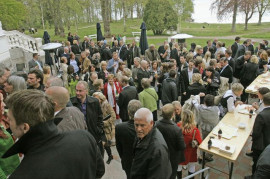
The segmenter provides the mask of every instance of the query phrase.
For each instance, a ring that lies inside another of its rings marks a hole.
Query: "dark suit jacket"
[[[79,45],[75,44],[71,46],[71,49],[74,54],[80,54],[81,52]]]
[[[164,60],[161,55],[161,53],[164,54],[165,52],[165,50],[164,45],[160,45],[162,46],[159,46],[158,50],[158,54],[159,54],[161,60],[163,61]]]
[[[220,76],[223,77],[230,79],[229,80],[229,81],[227,82],[232,83],[233,77],[233,71],[230,65],[227,65],[223,71],[221,68],[220,72]]]
[[[184,161],[185,161],[184,150],[185,148],[185,144],[183,136],[182,131],[173,121],[169,120],[162,119],[158,121],[157,120],[156,125],[157,127],[162,134],[167,144],[169,150],[170,156],[170,161],[173,169],[176,171],[178,164]]]
[[[89,48],[89,43],[85,41],[83,41],[81,45],[81,50],[84,51],[86,51],[84,50]]]
[[[123,46],[119,48],[119,58],[124,61],[125,60],[126,60],[127,53],[127,49],[126,45],[123,45]]]
[[[234,42],[231,47],[232,53],[232,57],[234,58],[237,52],[238,48],[238,44],[235,42]]]
[[[181,71],[180,79],[181,85],[181,92],[183,93],[187,91],[188,87],[190,84],[188,74],[188,68],[184,69]],[[199,73],[199,70],[197,68],[193,68],[193,73]]]
[[[230,61],[229,59],[228,62],[231,67],[233,71],[234,74],[235,68],[235,60],[231,57]]]
[[[254,45],[252,44],[251,43],[248,47],[248,51],[252,52],[251,53],[251,55],[254,55],[255,50],[254,49]]]
[[[120,110],[120,117],[122,120],[124,122],[129,120],[128,109],[127,109],[129,101],[133,100],[134,99],[138,99],[138,95],[136,87],[132,86],[128,86],[126,87],[125,87],[121,93],[120,92],[119,98],[117,102],[118,105]]]
[[[99,102],[96,98],[88,96],[86,98],[86,117],[85,117],[88,130],[95,138],[97,142],[97,143],[101,142],[101,138],[103,133],[103,116]],[[80,109],[80,111],[82,111],[82,107],[81,103],[78,99],[77,97],[72,97],[71,99],[72,105]]]
[[[30,69],[35,68],[37,65],[38,67],[38,65],[35,60],[31,59],[33,60],[31,60],[28,62],[29,70],[30,72]],[[41,66],[43,69],[43,65],[42,61],[38,60],[37,60]]]
[[[259,68],[258,64],[247,62],[249,63],[244,64],[244,65],[240,73],[240,82],[241,82],[243,86],[247,86],[252,83],[259,74]]]
[[[269,118],[270,114],[270,108],[268,107],[267,107],[257,115],[253,128],[252,138],[253,142],[252,145],[252,149],[263,151],[270,143],[270,122]]]
[[[56,124],[59,131],[61,132],[65,132],[77,130],[86,130],[87,128],[83,113],[77,108],[75,107],[67,107],[63,109],[58,113],[55,115],[56,120],[57,118],[62,118],[61,122],[59,119],[57,123],[55,119],[55,124]]]
[[[236,59],[241,56],[244,55],[245,51],[246,53],[246,46],[243,44],[238,47],[235,57],[233,58]]]
[[[205,93],[206,95],[206,90],[204,86],[205,85],[203,85],[199,83],[195,83],[191,84],[189,87],[188,85],[187,95],[187,99],[189,99],[191,95],[198,95],[200,93]],[[200,97],[200,101],[202,105],[204,98],[204,97]]]
[[[241,56],[235,60],[235,70],[233,74],[233,75],[235,78],[239,78],[240,80],[240,74],[244,66],[245,62],[244,56],[245,55]],[[248,61],[249,63],[249,60]]]
[[[134,120],[130,120],[117,125],[116,124],[115,131],[116,147],[118,152],[121,159],[122,166],[123,170],[128,171],[132,170],[131,169],[132,162],[133,156],[133,146],[135,139],[136,134],[134,124]]]
[[[254,175],[253,176],[254,179],[266,179],[270,178],[270,145],[268,145],[260,156],[258,160],[256,170]]]

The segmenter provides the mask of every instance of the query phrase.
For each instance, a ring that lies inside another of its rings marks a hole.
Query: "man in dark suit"
[[[68,90],[66,88],[58,86],[52,86],[47,89],[45,93],[47,95],[51,97],[55,104],[54,109],[55,114],[55,118],[54,120],[57,127],[60,132],[65,132],[77,130],[86,130],[87,128],[83,113],[77,108],[75,107],[66,107],[66,106],[70,99]]]
[[[84,36],[84,40],[81,45],[81,51],[86,51],[84,50],[89,48],[89,38],[86,36]]]
[[[250,41],[249,40],[245,40],[241,46],[240,44],[237,50],[236,54],[234,58],[235,60],[241,56],[245,54],[245,53],[248,49],[249,44],[250,46]]]
[[[103,116],[100,105],[99,101],[96,98],[88,96],[88,86],[87,82],[83,81],[79,81],[76,86],[76,97],[72,97],[71,100],[73,106],[77,107],[84,114],[84,118],[86,122],[88,129],[89,132],[93,135],[96,140],[97,145],[98,145],[102,155],[103,157],[104,151],[101,139],[103,132]]]
[[[119,58],[123,61],[125,61],[127,56],[127,48],[123,41],[124,40],[120,40],[119,45],[120,45],[119,54]]]
[[[228,48],[225,52],[225,56],[228,60],[228,64],[230,65],[234,73],[235,69],[235,62],[233,58],[232,57],[232,51],[229,49]]]
[[[130,52],[130,58],[128,62],[128,66],[130,69],[129,65],[132,66],[130,65],[134,65],[133,61],[135,57],[140,57],[140,48],[136,45],[136,41],[134,40],[133,39],[132,44],[129,50]]]
[[[68,47],[64,47],[64,53],[60,56],[63,57],[63,56],[65,57],[69,60],[68,61],[70,60],[70,56],[69,49]]]
[[[234,58],[238,49],[238,48],[240,41],[241,38],[239,37],[235,37],[235,42],[231,45],[232,57]]]
[[[157,127],[162,134],[167,144],[169,150],[170,156],[170,160],[172,168],[172,172],[171,179],[175,179],[176,177],[176,172],[179,177],[182,176],[182,171],[178,173],[177,172],[178,164],[184,161],[185,161],[184,151],[185,147],[185,144],[181,129],[172,121],[172,119],[174,115],[174,106],[171,104],[166,104],[162,109],[162,113],[163,119],[159,120],[156,124]]]
[[[251,55],[254,55],[255,51],[254,44],[255,42],[250,40],[250,44],[247,49],[247,50],[251,52]]]
[[[129,86],[129,81],[128,77],[124,76],[123,76],[120,81],[120,83],[122,87],[123,91],[120,93],[119,98],[117,102],[117,103],[119,107],[120,111],[119,115],[123,122],[128,121],[129,119],[128,111],[127,107],[129,102],[130,101],[134,99],[138,99],[138,95],[136,87],[132,86]]]
[[[142,85],[141,84],[141,80],[144,78],[150,78],[150,74],[147,70],[147,61],[143,60],[142,60],[140,64],[141,68],[138,70],[137,75],[138,84],[137,91],[139,94],[142,90],[143,91]]]
[[[263,100],[265,107],[256,117],[255,122],[253,128],[252,138],[253,144],[252,142],[253,159],[252,174],[254,174],[259,156],[260,156],[263,151],[270,143],[270,122],[269,118],[270,112],[270,93],[268,93],[264,95]]]
[[[213,47],[212,42],[213,41],[209,40],[207,42],[207,47],[206,45],[203,49],[203,52],[204,56],[206,52],[209,51],[210,46],[211,47]]]
[[[225,57],[224,57],[220,59],[220,64],[221,68],[219,72],[221,77],[224,77],[229,79],[228,83],[231,84],[233,79],[233,71],[231,67],[228,63],[228,59]]]
[[[178,70],[178,72],[180,72],[184,69],[188,68],[188,62],[187,64],[185,56],[181,55],[179,59],[181,59],[179,60],[181,61],[177,60]]]
[[[38,69],[42,71],[43,71],[43,64],[41,60],[38,60],[38,55],[39,57],[38,53],[34,53],[33,55],[33,59],[28,62],[29,70],[29,71],[33,68]]]
[[[251,56],[251,52],[250,51],[246,51],[244,54],[244,55],[241,56],[235,60],[235,70],[233,74],[234,78],[236,78],[235,81],[237,80],[238,82],[240,78],[240,73],[244,65],[244,64],[248,62]]]
[[[162,57],[165,52],[165,48],[164,48],[166,44],[167,44],[169,43],[165,40],[163,45],[159,46],[158,51],[158,53],[160,57],[161,61],[165,61],[164,60]]]
[[[140,101],[136,100],[131,100],[128,105],[128,107],[129,121],[116,125],[115,131],[116,147],[120,157],[123,170],[126,172],[127,178],[128,179],[130,179],[130,172],[132,163],[133,155],[133,146],[135,139],[136,134],[134,124],[134,115],[136,111],[142,107]]]
[[[192,79],[192,75],[195,73],[199,73],[199,70],[196,68],[194,68],[195,61],[190,59],[188,68],[185,69],[181,71],[180,77],[181,89],[182,96],[181,101],[182,106],[186,100],[188,87],[189,86]]]
[[[262,178],[270,178],[270,145],[268,145],[260,156],[259,160],[258,158],[257,168],[256,166],[256,171],[253,177],[257,179]]]
[[[110,61],[108,60],[112,59],[112,54],[109,48],[111,46],[107,44],[106,45],[106,46],[102,51],[101,55],[101,59],[99,60],[104,61]]]

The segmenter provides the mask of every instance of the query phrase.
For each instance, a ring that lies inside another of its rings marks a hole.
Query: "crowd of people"
[[[255,47],[253,41],[249,39],[240,44],[240,37],[235,37],[235,42],[229,47],[216,39],[207,41],[206,47],[192,43],[190,49],[184,43],[170,42],[165,41],[158,49],[152,43],[145,52],[141,52],[134,39],[131,44],[126,44],[121,37],[113,37],[111,46],[106,40],[97,42],[85,36],[81,41],[77,35],[72,36],[70,32],[67,41],[56,52],[56,60],[60,60],[59,75],[52,75],[51,64],[43,64],[36,52],[28,63],[29,73],[13,73],[6,67],[0,66],[0,97],[1,101],[0,120],[0,147],[6,150],[1,150],[0,169],[0,178],[18,178],[22,177],[31,178],[101,178],[105,172],[103,159],[105,150],[108,156],[106,163],[110,164],[114,157],[110,147],[115,145],[121,159],[122,167],[126,174],[127,178],[182,178],[182,169],[187,169],[190,176],[196,172],[195,163],[202,160],[197,153],[198,146],[202,141],[213,129],[227,112],[233,112],[239,104],[248,103],[248,94],[244,91],[254,80],[257,76],[268,71],[270,63],[270,49],[266,40]],[[268,88],[263,87],[258,90],[258,101],[252,104],[257,114],[252,134],[253,142],[251,155],[254,161],[252,172],[253,176],[263,175],[267,171],[259,168],[259,156],[270,143],[270,124],[268,119],[270,102],[270,92]],[[213,161],[212,154],[207,154],[205,159],[209,162]],[[20,163],[19,157],[23,159]]]

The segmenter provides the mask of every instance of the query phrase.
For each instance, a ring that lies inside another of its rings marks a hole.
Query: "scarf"
[[[111,86],[108,82],[107,91],[108,97],[108,101],[111,106],[116,109],[116,113],[118,116],[119,112],[119,108],[116,102],[115,98],[117,89],[116,88],[115,84],[113,85],[114,89],[113,90]],[[114,91],[114,95],[113,93]]]

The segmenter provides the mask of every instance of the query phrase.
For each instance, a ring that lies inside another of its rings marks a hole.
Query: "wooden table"
[[[258,90],[257,89],[253,90],[248,89],[249,87],[254,86],[258,87],[258,88],[262,87],[266,87],[270,89],[270,81],[269,83],[265,83],[265,84],[260,83],[261,80],[266,79],[270,79],[270,72],[266,72],[268,73],[260,75],[246,88],[245,92],[251,94],[257,94]]]
[[[241,114],[237,112],[237,108],[235,113],[230,113],[228,112],[220,122],[224,124],[230,125],[237,128],[239,123],[242,122],[246,124],[246,128],[244,129],[238,129],[238,135],[228,140],[229,139],[221,138],[220,140],[225,143],[228,144],[237,146],[233,154],[231,155],[224,153],[220,152],[218,148],[211,147],[209,151],[208,146],[208,142],[211,136],[215,137],[215,139],[219,139],[218,138],[217,136],[213,134],[213,131],[205,138],[201,144],[200,143],[199,149],[202,150],[203,154],[202,168],[206,167],[205,166],[205,153],[209,153],[218,157],[220,157],[231,162],[231,165],[229,173],[229,178],[231,179],[232,178],[233,166],[234,162],[236,161],[246,142],[252,131],[255,120],[256,115],[253,115],[251,119],[250,120],[249,115],[245,114]]]

